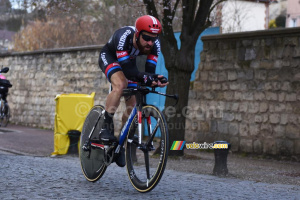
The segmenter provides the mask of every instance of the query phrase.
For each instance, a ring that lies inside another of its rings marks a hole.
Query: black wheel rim
[[[137,140],[138,130],[135,115],[135,122],[131,124],[128,137],[129,141],[134,141],[132,142],[127,142],[126,151],[127,170],[129,178],[133,186],[140,192],[148,192],[154,188],[158,183],[164,171],[166,164],[167,160],[168,146],[168,134],[167,129],[165,125],[165,121],[160,111],[156,108],[152,106],[145,106],[143,109],[143,115],[142,124],[143,135],[142,142],[146,142],[149,138],[148,134],[149,130],[148,125],[146,128],[147,122],[147,117],[150,117],[152,126],[151,125],[152,131],[156,129],[156,136],[153,141],[153,145],[155,148],[155,150],[144,151],[136,149],[137,160],[132,156],[132,152],[134,148],[134,144]],[[146,162],[145,158],[148,152],[149,164],[148,179],[147,177]]]
[[[82,130],[80,144],[80,151],[79,155],[81,164],[81,166],[83,173],[87,180],[92,181],[97,181],[104,173],[106,169],[106,166],[104,165],[103,158],[103,150],[90,147],[90,151],[84,151],[82,148],[85,143],[88,139],[89,135],[97,120],[99,115],[100,115],[103,110],[103,106],[96,106],[92,108],[92,109],[89,113],[86,119]],[[97,126],[96,126],[91,138],[94,139],[98,139],[98,135],[100,131],[102,125],[101,121],[100,121]]]

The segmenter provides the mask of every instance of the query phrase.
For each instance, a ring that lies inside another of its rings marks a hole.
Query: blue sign
[[[207,35],[217,34],[221,33],[219,27],[211,27],[213,28],[209,28],[202,32],[197,41],[195,48],[195,59],[194,64],[195,68],[191,75],[191,80],[189,81],[194,81],[195,77],[195,73],[198,69],[198,66],[200,62],[200,53],[202,52],[203,48],[203,43],[201,39],[202,36]],[[166,97],[159,95],[154,94],[150,94],[148,95],[147,96],[147,103],[157,106],[160,110],[164,110],[165,100]],[[162,53],[158,56],[158,60],[156,70],[156,74],[160,74],[166,76],[164,77],[168,77],[168,72],[166,68],[165,67],[164,57],[163,57]],[[180,32],[175,33],[175,35],[177,42],[178,47],[179,49],[181,45],[180,36]],[[156,89],[157,91],[165,93],[166,91],[166,87],[164,88],[158,88]]]

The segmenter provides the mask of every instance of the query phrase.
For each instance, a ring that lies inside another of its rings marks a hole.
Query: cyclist
[[[112,90],[107,97],[106,102],[103,127],[102,128],[99,135],[99,139],[104,142],[111,141],[116,141],[117,139],[114,135],[113,120],[113,116],[119,105],[123,89],[129,87],[133,84],[137,84],[134,81],[144,82],[148,86],[153,86],[164,87],[169,83],[162,83],[158,80],[164,76],[155,74],[155,70],[158,56],[160,52],[160,41],[158,37],[162,29],[160,22],[154,17],[149,15],[145,15],[138,18],[135,23],[135,27],[131,26],[126,26],[119,29],[112,35],[107,44],[103,47],[99,57],[99,66],[111,84]],[[124,124],[136,102],[135,97],[133,96],[125,99],[126,109],[122,117],[122,121]],[[136,57],[140,55],[147,55],[147,60],[145,66],[145,72],[139,72],[136,65]],[[117,165],[123,167],[125,166],[124,148],[122,148],[119,157],[116,161]]]
[[[1,80],[6,80],[6,77],[0,73],[0,95],[4,102],[7,103],[8,88],[7,86],[2,84]]]

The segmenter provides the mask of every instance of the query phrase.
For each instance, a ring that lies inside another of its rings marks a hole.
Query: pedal
[[[116,142],[114,143],[113,144],[109,146],[105,146],[108,148],[104,148],[104,163],[107,167],[108,166],[114,161],[115,154],[116,156],[115,152],[115,148],[117,144]]]

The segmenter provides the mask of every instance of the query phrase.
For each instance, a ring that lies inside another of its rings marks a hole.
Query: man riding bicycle
[[[160,52],[160,42],[158,35],[162,29],[160,22],[154,17],[149,15],[141,16],[136,20],[135,27],[131,26],[126,26],[119,29],[112,35],[107,44],[103,47],[99,57],[99,65],[101,69],[105,74],[112,87],[112,90],[107,97],[106,102],[103,126],[99,134],[100,141],[107,142],[115,141],[118,139],[114,136],[113,117],[119,105],[123,90],[124,89],[136,83],[132,81],[142,82],[149,86],[165,87],[168,83],[162,83],[158,80],[164,78],[162,75],[155,74],[157,59]],[[134,96],[125,99],[126,109],[122,117],[122,122],[125,123],[127,118],[135,104],[136,100]],[[147,55],[147,60],[145,66],[145,72],[139,72],[136,63],[136,57],[140,55]],[[124,148],[122,148],[119,157],[116,161],[117,165],[123,167],[125,166]]]
[[[4,102],[7,103],[8,88],[12,86],[8,86],[11,84],[9,82],[9,85],[6,85],[8,84],[6,83],[10,81],[7,81],[5,76],[0,73],[0,95]],[[2,83],[3,82],[5,83]]]

